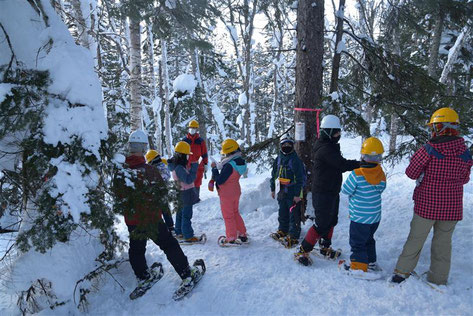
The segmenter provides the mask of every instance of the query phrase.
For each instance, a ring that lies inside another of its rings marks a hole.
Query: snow
[[[194,75],[190,74],[182,74],[178,76],[177,76],[175,80],[173,82],[173,87],[174,91],[184,92],[188,94],[193,94],[194,90],[195,89],[197,85],[197,81],[195,79]]]
[[[346,45],[344,40],[343,39],[338,43],[336,51],[338,55],[339,54],[344,51],[347,51]]]
[[[247,104],[248,103],[247,100],[246,94],[247,93],[243,92],[239,94],[238,101],[239,105],[243,106]]]
[[[11,91],[15,86],[15,85],[7,83],[0,83],[0,103],[2,103],[6,98],[6,97],[10,95],[11,97],[12,93]]]
[[[100,140],[106,137],[107,125],[102,106],[102,96],[101,85],[97,76],[94,71],[92,57],[89,50],[75,44],[74,40],[66,27],[49,4],[44,4],[43,8],[48,16],[49,27],[45,27],[43,21],[26,1],[4,1],[0,13],[0,20],[9,35],[17,60],[26,67],[49,71],[51,82],[48,92],[79,106],[66,109],[59,109],[67,105],[55,103],[48,106],[48,116],[44,131],[48,142],[55,144],[60,141],[65,144],[73,141],[75,135],[84,136],[83,146],[99,158],[98,148],[100,144]],[[7,64],[11,54],[5,42],[0,45],[0,64]],[[76,123],[85,119],[90,123],[79,127]],[[69,118],[75,117],[74,127],[70,128]],[[32,19],[31,15],[37,17]],[[77,135],[78,130],[82,130]],[[51,132],[57,135],[49,134]]]
[[[242,190],[240,209],[250,236],[250,246],[238,248],[219,248],[217,239],[225,230],[217,193],[201,189],[201,202],[194,207],[193,227],[196,233],[206,232],[208,239],[207,244],[182,247],[190,262],[203,257],[207,266],[207,273],[189,297],[175,303],[171,297],[180,280],[161,250],[150,241],[147,247],[148,264],[158,260],[164,264],[165,276],[145,296],[136,301],[129,301],[128,295],[136,284],[129,262],[110,272],[125,291],[107,274],[97,284],[97,290],[89,294],[89,313],[97,315],[149,314],[178,315],[259,315],[333,314],[338,315],[383,314],[392,315],[433,314],[469,315],[473,307],[473,266],[473,234],[472,230],[473,188],[471,181],[464,188],[464,219],[457,224],[453,239],[453,254],[449,285],[442,288],[443,294],[433,290],[417,279],[410,277],[403,286],[390,286],[386,280],[393,270],[407,236],[413,208],[412,194],[415,184],[404,175],[407,160],[394,167],[383,165],[387,175],[387,188],[383,195],[383,209],[381,225],[375,235],[377,243],[378,263],[385,272],[385,278],[375,281],[358,280],[339,272],[336,262],[327,261],[314,256],[314,265],[310,267],[299,266],[293,259],[294,250],[287,250],[267,236],[278,227],[277,202],[270,197],[268,170],[262,174],[254,174],[255,166],[250,165],[249,177],[240,179]],[[96,267],[92,260],[101,250],[101,246],[78,230],[69,243],[58,245],[46,254],[31,252],[20,258],[12,271],[4,277],[0,294],[0,313],[6,315],[17,314],[15,293],[28,287],[39,275],[53,282],[53,288],[59,300],[70,300],[53,310],[43,310],[44,314],[65,315],[79,313],[73,302],[73,291],[76,281]],[[339,222],[334,233],[333,246],[343,250],[342,259],[348,259],[350,251],[348,240],[349,233],[348,202],[346,196],[341,195]],[[343,135],[341,149],[345,157],[351,159],[359,158],[361,137],[351,138]],[[416,271],[421,273],[429,269],[431,235],[423,248]],[[122,220],[117,225],[121,237],[126,240],[128,233]],[[302,228],[303,237],[311,224],[309,219]],[[207,188],[209,174],[202,187]],[[389,137],[381,139],[388,144]],[[127,258],[126,249],[121,256]]]

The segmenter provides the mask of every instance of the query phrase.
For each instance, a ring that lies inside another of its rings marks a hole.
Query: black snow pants
[[[151,239],[165,254],[168,260],[182,279],[190,275],[189,264],[187,258],[184,254],[177,240],[172,235],[163,221],[159,221],[156,225],[156,229],[144,228],[138,227],[134,225],[128,225],[128,230],[130,234],[129,239],[129,260],[136,277],[140,279],[146,279],[148,276],[148,268],[145,256],[146,250],[147,239]]]

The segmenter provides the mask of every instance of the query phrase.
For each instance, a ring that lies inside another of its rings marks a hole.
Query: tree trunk
[[[70,0],[72,6],[74,10],[75,18],[77,22],[76,24],[78,33],[79,43],[82,46],[88,49],[90,49],[90,41],[88,33],[88,29],[81,6],[81,0]]]
[[[397,137],[399,132],[399,118],[398,116],[394,111],[391,115],[390,133],[389,150],[389,154],[393,154],[396,150]]]
[[[440,44],[444,21],[444,14],[442,9],[439,5],[437,18],[433,36],[431,49],[430,50],[430,55],[428,69],[428,73],[430,77],[435,77],[438,65],[438,56]]]
[[[164,40],[162,40],[162,58],[161,63],[164,85],[163,83],[164,91],[164,101],[165,123],[166,147],[168,156],[171,156],[173,154],[172,145],[172,138],[171,127],[170,116],[169,93],[169,77],[167,63],[167,42]]]
[[[130,35],[130,64],[131,68],[130,81],[129,87],[130,85],[131,127],[132,131],[142,128],[142,113],[141,90],[141,43],[140,20],[135,17],[130,17],[129,29]]]
[[[296,53],[296,88],[295,105],[300,108],[315,108],[320,106],[322,92],[323,66],[322,68],[324,49],[323,43],[324,39],[324,0],[301,0],[298,2],[297,17],[297,39],[298,41]],[[296,143],[296,151],[308,170],[312,170],[313,165],[312,156],[312,151],[316,138],[316,116],[314,112],[302,111],[296,111],[295,116],[295,122],[301,122],[305,123],[305,141]],[[312,181],[311,177],[308,177],[308,188]]]
[[[340,0],[339,7],[337,14],[337,24],[336,33],[335,50],[332,64],[332,68],[330,88],[330,93],[338,91],[338,81],[340,64],[341,58],[341,54],[342,50],[339,46],[343,39],[343,23],[345,4],[345,0]],[[340,109],[338,100],[332,101],[333,111],[335,113],[339,113]]]

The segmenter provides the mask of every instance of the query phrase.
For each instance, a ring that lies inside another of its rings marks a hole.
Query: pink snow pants
[[[226,237],[229,242],[236,239],[240,236],[246,236],[246,228],[243,220],[239,212],[239,203],[240,195],[230,198],[228,197],[224,198],[220,197],[220,201],[222,213],[225,222],[226,232]]]

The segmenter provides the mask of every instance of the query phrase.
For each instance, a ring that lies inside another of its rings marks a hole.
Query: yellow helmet
[[[145,156],[146,162],[149,164],[152,160],[158,156],[159,156],[159,153],[155,150],[148,150],[148,151]]]
[[[443,122],[455,123],[459,124],[460,123],[458,114],[453,109],[446,107],[436,110],[431,117],[430,121],[427,125],[431,125],[435,123],[445,123]]]
[[[384,153],[384,149],[383,145],[379,139],[374,137],[370,137],[363,142],[361,150],[361,154],[366,155],[380,155]]]
[[[235,140],[231,139],[226,139],[226,140],[222,142],[222,145],[221,154],[225,154],[225,155],[233,152],[239,149],[239,145],[238,144]]]
[[[191,149],[190,145],[187,142],[181,141],[177,143],[174,149],[175,152],[184,154],[188,155],[192,155]]]
[[[188,127],[191,128],[199,128],[199,124],[196,120],[192,120],[191,122],[190,120]]]

